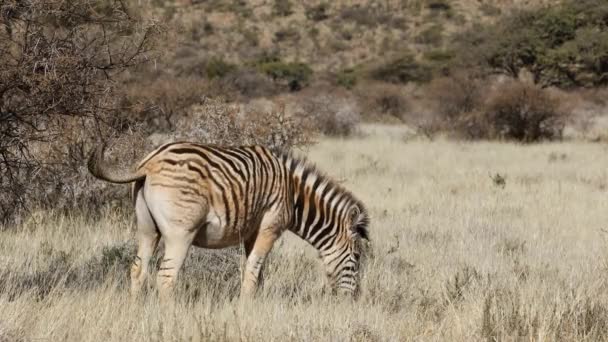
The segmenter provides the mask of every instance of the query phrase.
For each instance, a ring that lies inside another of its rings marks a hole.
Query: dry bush
[[[204,98],[200,104],[192,107],[187,114],[178,120],[174,134],[174,139],[182,139],[216,144],[231,145],[261,144],[274,149],[284,149],[307,144],[309,140],[309,130],[305,118],[286,113],[284,106],[267,110],[257,110],[253,108],[244,108],[239,105],[225,102],[222,98]]]
[[[164,75],[148,80],[149,79],[138,80],[131,82],[125,86],[122,107],[128,110],[131,118],[145,123],[147,131],[165,131],[174,129],[175,121],[184,116],[191,106],[201,102],[203,94],[210,95],[209,90],[215,90],[209,81],[193,77],[177,77],[169,75]]]
[[[262,97],[267,97],[275,95],[280,91],[280,87],[268,76],[252,68],[241,68],[225,76],[221,82],[225,87],[234,92],[239,94],[246,99]]]
[[[345,96],[335,93],[327,93],[323,94],[317,93],[309,93],[299,99],[301,111],[299,116],[311,121],[314,127],[319,131],[324,134],[332,136],[348,136],[354,134],[361,119],[359,107],[355,100],[351,97]]]
[[[470,73],[461,72],[449,77],[443,77],[433,80],[429,86],[427,91],[428,95],[435,104],[437,113],[443,118],[448,120],[452,120],[464,113],[472,112],[478,108],[483,101],[482,94],[482,85],[479,79]]]
[[[428,87],[428,98],[434,103],[435,113],[424,125],[422,129],[432,135],[440,131],[448,131],[461,138],[474,139],[500,139],[533,142],[543,140],[552,140],[561,138],[568,111],[561,103],[558,97],[551,92],[535,85],[515,80],[509,80],[494,86],[483,86],[483,82],[490,83],[487,79],[483,80],[471,75],[462,74],[446,78],[437,79]]]
[[[560,111],[560,100],[537,86],[515,81],[510,81],[498,87],[485,105],[481,123],[482,127],[487,127],[485,130],[488,138],[498,138],[528,142],[557,139],[561,138],[564,126],[565,114]]]
[[[155,23],[141,19],[122,1],[67,1],[52,0],[43,2],[3,1],[0,7],[4,25],[0,31],[0,189],[3,195],[0,199],[0,220],[7,221],[14,219],[17,212],[30,206],[36,201],[59,208],[65,203],[56,203],[57,198],[69,198],[77,190],[65,184],[83,182],[83,178],[65,176],[75,175],[85,156],[84,152],[93,140],[130,127],[127,119],[116,115],[116,88],[113,79],[123,71],[154,58],[154,46],[161,30]]]
[[[410,111],[411,107],[409,99],[405,96],[405,87],[392,84],[380,83],[375,84],[367,84],[357,89],[357,96],[360,100],[361,105],[368,118],[378,120],[381,115],[393,117],[399,120],[404,120],[406,116]]]

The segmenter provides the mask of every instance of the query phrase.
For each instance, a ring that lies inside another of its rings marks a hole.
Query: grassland
[[[314,250],[287,233],[273,251],[261,294],[252,301],[238,302],[240,250],[236,249],[220,251],[192,250],[174,301],[161,305],[153,294],[133,300],[128,297],[126,269],[133,254],[134,223],[131,216],[111,209],[99,220],[86,220],[86,213],[75,212],[67,216],[39,213],[16,228],[0,230],[0,341],[183,341],[238,340],[283,341],[287,340],[370,341],[445,340],[450,341],[499,340],[608,340],[608,262],[606,249],[608,236],[608,155],[606,145],[572,142],[531,145],[486,142],[468,143],[408,139],[401,130],[368,127],[366,137],[347,139],[323,139],[308,151],[309,158],[359,196],[370,207],[372,251],[368,256],[359,301],[340,300],[324,293],[323,271]]]

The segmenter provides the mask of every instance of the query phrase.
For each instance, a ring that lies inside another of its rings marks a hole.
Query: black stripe
[[[348,248],[343,248],[342,252],[336,257],[333,258],[329,260],[326,260],[325,264],[328,265],[332,264],[335,260],[342,259],[344,255],[348,253]],[[335,265],[337,266],[336,267],[335,270],[336,270],[339,263]]]
[[[139,166],[138,170],[142,167],[149,161],[160,153],[167,149],[168,148],[177,144],[180,144],[180,142],[176,142],[174,143],[170,143],[165,145],[161,147],[153,154],[149,156],[143,161],[140,164],[140,168]]]
[[[171,165],[179,165],[177,164],[182,165],[183,163],[183,161],[178,161],[170,159],[166,158],[168,159],[163,159],[162,162],[165,162]]]
[[[334,246],[336,244],[336,240],[337,240],[340,234],[339,230],[339,226],[337,227],[338,231],[332,235],[333,234],[329,234],[329,239],[324,243],[326,243],[330,246]],[[334,225],[338,225],[337,224],[335,221],[332,225],[332,230]]]
[[[257,167],[256,169],[257,156],[249,151],[247,148],[244,147],[239,149],[240,152],[248,156],[248,158],[251,162],[249,177],[247,184],[247,193],[245,194],[246,202],[246,207],[249,211],[250,208],[252,212],[254,216],[257,212],[255,205],[255,199],[256,191],[251,191],[257,189]],[[250,185],[253,187],[249,188],[249,186]]]
[[[245,228],[249,221],[249,190],[251,178],[250,171],[251,167],[252,169],[253,162],[250,156],[244,152],[243,152],[241,148],[225,149],[225,152],[232,156],[241,162],[243,166],[244,178],[244,189],[243,198],[244,202],[243,209],[244,213],[243,214],[244,217],[243,228]]]
[[[321,233],[319,239],[318,237],[316,244],[318,241],[319,246],[317,248],[321,251],[325,251],[327,243],[332,237],[333,236],[329,234],[334,226],[330,225],[322,231],[324,232],[322,233]],[[334,236],[336,235],[338,234],[334,234]],[[321,237],[326,236],[323,238]]]
[[[206,147],[200,147],[202,148],[210,154],[219,159],[220,159],[229,165],[233,171],[235,173],[239,175],[241,179],[241,181],[245,181],[245,176],[239,167],[235,164],[233,160],[228,157],[224,155],[225,153]]]
[[[252,202],[253,206],[254,213],[260,213],[260,200],[263,194],[259,190],[263,189],[262,188],[263,172],[261,164],[263,163],[260,157],[257,153],[252,147],[248,147],[247,151],[254,156],[256,162],[253,169],[254,171],[254,179],[256,180],[254,183],[256,188],[253,192],[255,196]]]
[[[200,177],[201,179],[205,179],[209,178],[205,176],[202,171],[193,165],[189,162],[187,165],[188,170],[196,172]]]
[[[336,265],[336,269],[340,269],[340,273],[341,272],[343,271],[345,266],[342,265],[346,262],[347,262],[347,258],[349,258],[351,253],[347,253]],[[348,249],[347,250],[348,252]]]
[[[269,161],[266,157],[266,155],[261,151],[265,150],[262,148],[258,148],[260,149],[256,149],[262,163],[263,176],[262,177],[262,196],[261,200],[265,203],[262,204],[267,207],[261,210],[266,210],[268,205],[270,194],[271,196],[271,190],[269,186],[270,184],[270,175],[272,171],[270,170]]]
[[[296,199],[294,207],[295,219],[295,224],[294,231],[299,234],[299,232],[301,225],[301,221],[303,213],[304,208],[304,204],[303,199],[304,195],[300,192],[302,191],[301,184],[301,179],[298,179],[298,184],[295,184],[295,188],[294,191],[296,194]]]
[[[313,231],[312,225],[316,216],[318,212],[318,208],[317,208],[315,200],[316,190],[319,185],[321,181],[317,175],[317,179],[312,183],[311,190],[308,200],[309,204],[309,209],[307,217],[305,221],[305,226],[303,234],[303,238],[308,239],[311,231]]]
[[[273,158],[273,155],[269,153],[267,149],[263,148],[261,150],[266,157],[269,163],[269,172],[272,177],[269,186],[269,190],[268,207],[272,206],[276,201],[277,195],[275,182],[277,181],[277,168],[275,164],[277,158]],[[271,199],[273,194],[275,196],[275,200]]]
[[[305,200],[306,202],[306,184],[307,178],[309,174],[306,168],[305,168],[301,177],[300,180],[299,189],[300,187],[299,195],[299,199],[302,204],[302,210],[299,217],[298,228],[298,232],[299,232],[305,219],[303,216],[306,205]],[[302,238],[304,238],[303,235]]]
[[[197,181],[188,177],[183,176],[179,176],[174,174],[169,177],[173,179],[173,180],[186,182],[190,184],[199,184]]]
[[[239,167],[235,164],[233,160],[226,156],[220,148],[215,147],[201,146],[201,149],[205,150],[212,156],[217,158],[223,162],[216,165],[218,165],[228,181],[230,186],[230,192],[232,196],[232,202],[234,206],[235,214],[233,227],[239,229],[239,222],[240,214],[239,216],[242,195],[245,195],[242,183],[246,181],[245,176]],[[227,164],[229,165],[233,172],[231,172],[223,166]],[[235,183],[239,193],[237,196],[234,188]],[[240,180],[235,178],[232,174],[236,173],[240,178]]]
[[[324,226],[323,221],[319,221],[318,226],[314,229],[316,230],[315,234],[312,234],[311,238],[312,240],[308,241],[315,247],[320,249],[320,246],[317,246],[319,242],[324,238],[322,237],[327,237],[329,232],[330,232],[331,226],[324,228]],[[313,236],[314,238],[313,240],[312,238]],[[317,233],[316,237],[315,236]]]
[[[323,222],[326,224],[333,219],[333,211],[335,210],[335,206],[332,206],[332,202],[334,198],[340,194],[340,193],[339,189],[334,189],[333,193],[325,200],[325,204],[327,209],[326,212],[326,217],[327,222]]]
[[[334,214],[335,214],[333,219],[338,222],[343,221],[345,213],[347,209],[349,200],[348,196],[344,195],[338,201],[334,207]],[[343,202],[344,204],[340,210],[339,208]]]
[[[216,169],[220,172],[226,177],[225,173],[218,164],[214,162],[206,155],[201,151],[195,148],[187,148],[178,148],[170,151],[171,153],[180,154],[194,154],[199,156],[212,167]],[[229,204],[224,186],[218,181],[214,179],[213,175],[210,171],[210,179],[220,188],[222,196],[222,200],[224,201],[226,220],[226,227],[231,227],[231,217]],[[233,190],[231,186],[230,192],[231,190],[233,197],[234,195]],[[237,209],[237,216],[238,214],[238,207]]]
[[[238,153],[236,149],[221,149],[221,152],[233,158],[237,161],[243,166],[243,170],[240,171],[242,171],[246,169],[248,164],[247,163],[247,159],[242,156],[242,155]],[[245,178],[245,176],[243,173],[243,178]],[[231,162],[234,163],[234,161]]]
[[[200,196],[202,196],[202,195],[198,189],[191,187],[188,186],[184,184],[176,185],[168,184],[157,182],[152,182],[151,181],[150,186],[158,186],[175,189],[179,189],[177,190],[184,189],[189,190],[194,193]]]

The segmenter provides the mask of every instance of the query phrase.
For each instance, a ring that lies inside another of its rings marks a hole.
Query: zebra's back
[[[181,221],[188,220],[193,225],[203,226],[193,243],[202,247],[217,248],[235,244],[253,234],[264,214],[272,208],[282,211],[286,221],[290,220],[287,200],[290,186],[285,169],[280,159],[263,146],[223,147],[182,142],[163,145],[148,155],[139,165],[137,169],[145,171],[146,177],[143,187],[144,197],[155,212],[167,212],[164,216],[172,216]],[[178,225],[184,222],[166,222],[166,225]]]

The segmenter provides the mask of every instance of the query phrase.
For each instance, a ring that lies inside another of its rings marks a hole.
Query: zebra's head
[[[341,226],[339,230],[341,233],[336,240],[336,247],[333,254],[325,258],[326,262],[327,272],[333,292],[339,294],[357,296],[359,292],[359,274],[361,263],[365,253],[365,246],[369,240],[368,233],[369,217],[365,209],[361,203],[353,203],[341,218],[339,223]]]

